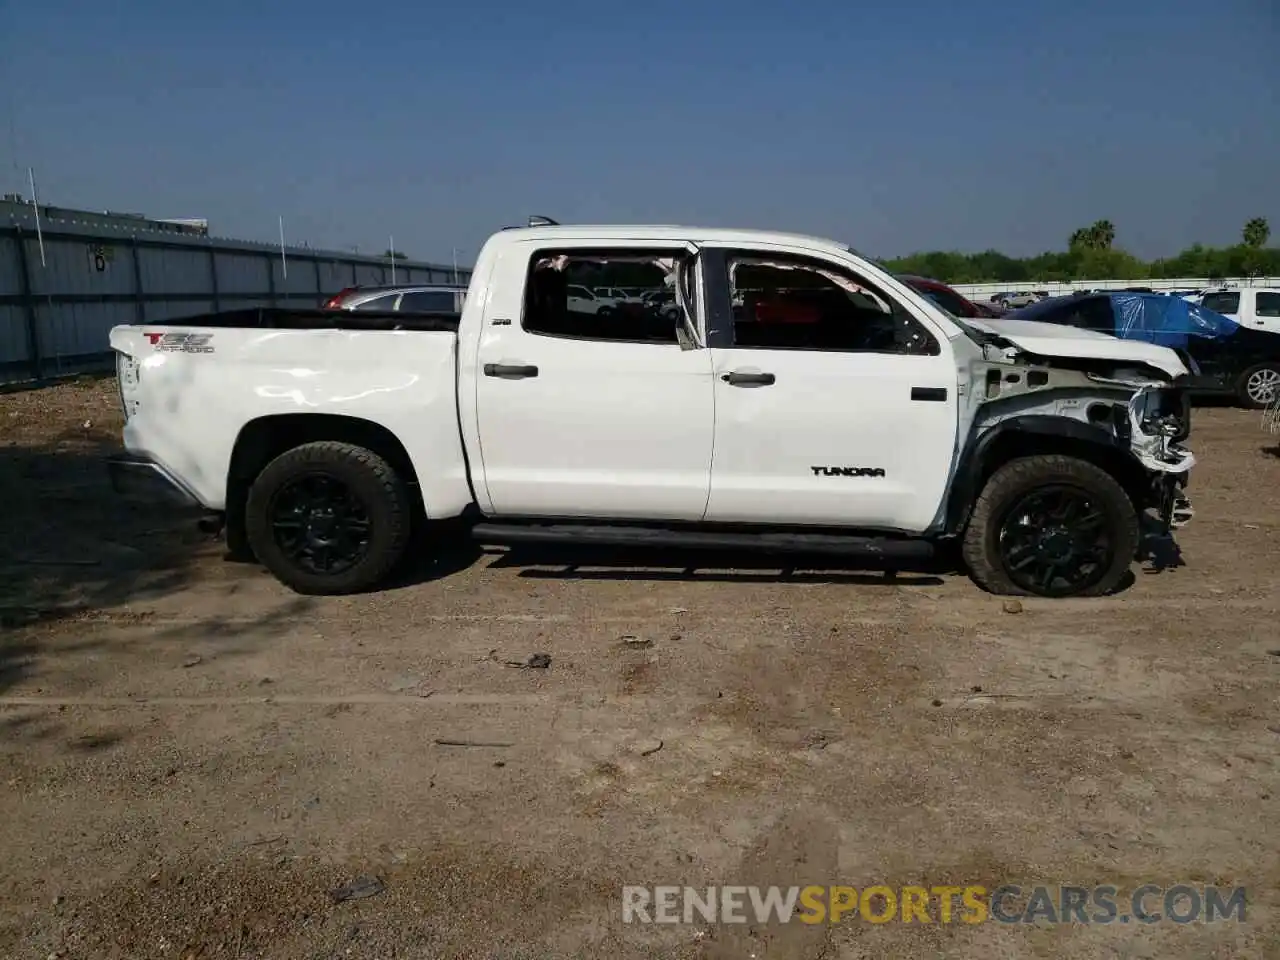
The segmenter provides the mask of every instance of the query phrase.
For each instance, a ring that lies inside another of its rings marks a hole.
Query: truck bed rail
[[[149,321],[141,325],[150,327],[161,326],[256,329],[325,329],[387,331],[409,330],[414,331],[457,332],[461,314],[450,312],[350,311],[338,309],[308,308],[249,308],[245,309],[200,314],[157,321]]]

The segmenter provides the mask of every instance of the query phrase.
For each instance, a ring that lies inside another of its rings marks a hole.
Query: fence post
[[[323,305],[325,298],[323,287],[321,265],[319,258],[315,258],[313,263],[315,274],[317,301],[317,305]]]
[[[134,234],[131,238],[131,251],[134,285],[135,308],[136,322],[140,325],[146,324],[146,313],[143,298],[144,293],[139,252],[138,236]]]
[[[26,315],[26,324],[28,339],[29,360],[33,377],[36,381],[43,380],[43,367],[42,346],[40,342],[37,314],[31,279],[29,259],[26,248],[22,228],[15,227],[15,238],[17,246],[21,281],[21,292]]]
[[[208,248],[209,257],[210,280],[212,299],[212,307],[214,312],[219,312],[221,308],[218,280],[217,257],[217,252],[211,244]]]
[[[274,307],[278,306],[277,294],[274,273],[274,258],[270,255],[263,255],[263,261],[267,269],[269,285],[269,297],[271,306]]]

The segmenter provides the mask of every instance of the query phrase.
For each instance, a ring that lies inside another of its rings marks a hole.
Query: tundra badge
[[[885,477],[886,473],[883,468],[873,467],[846,467],[824,466],[811,466],[814,476],[825,476],[830,477],[834,476],[857,477]]]

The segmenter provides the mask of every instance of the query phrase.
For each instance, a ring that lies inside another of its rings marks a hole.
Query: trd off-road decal
[[[869,467],[811,466],[814,476],[835,477],[871,477],[882,478],[886,476],[884,468]]]
[[[208,354],[215,352],[214,348],[211,344],[214,334],[148,332],[144,334],[156,350],[166,352],[178,352]]]

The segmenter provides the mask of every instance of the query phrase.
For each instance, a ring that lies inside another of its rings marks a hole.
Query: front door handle
[[[538,376],[538,369],[537,365],[488,363],[483,365],[483,371],[486,376],[508,379],[518,379],[529,378]]]
[[[916,386],[911,388],[911,400],[916,401],[925,401],[944,402],[947,400],[948,392],[946,387],[928,387]]]
[[[750,387],[771,385],[776,382],[776,376],[771,373],[747,372],[731,372],[721,376],[722,381],[734,386],[745,386]]]

